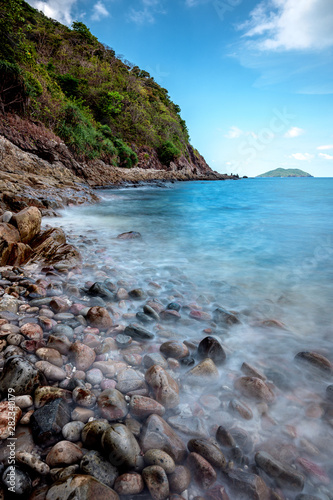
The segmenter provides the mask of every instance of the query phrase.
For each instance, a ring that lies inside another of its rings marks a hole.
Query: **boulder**
[[[179,404],[179,388],[177,383],[168,373],[168,372],[158,365],[154,365],[146,372],[145,377],[147,382],[151,387],[153,389],[156,400],[166,408],[173,408]]]
[[[18,213],[13,216],[11,222],[17,227],[20,234],[21,241],[24,243],[29,243],[40,233],[42,216],[40,210],[36,207],[33,206],[25,208]]]

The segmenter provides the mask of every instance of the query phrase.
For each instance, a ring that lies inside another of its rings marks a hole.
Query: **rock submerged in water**
[[[117,239],[123,240],[127,240],[136,239],[142,238],[141,234],[139,232],[133,231],[128,232],[122,233],[117,236]]]
[[[265,471],[267,475],[274,479],[280,487],[284,487],[290,490],[297,491],[302,491],[304,486],[304,476],[296,470],[287,464],[285,464],[274,458],[266,452],[257,452],[255,456],[255,461],[258,467]]]
[[[275,396],[272,390],[268,386],[267,384],[260,379],[255,377],[241,377],[236,380],[234,384],[235,388],[241,392],[244,396],[264,402],[271,403],[275,400]]]
[[[301,363],[326,374],[332,374],[333,369],[332,364],[327,358],[320,354],[312,351],[307,352],[306,351],[300,352],[295,356],[295,360],[300,363]]]
[[[32,428],[33,437],[35,442],[40,445],[49,446],[58,441],[61,435],[62,428],[70,421],[70,410],[68,405],[63,399],[56,399],[48,403],[34,411],[30,420]]]
[[[154,365],[148,369],[145,375],[146,380],[152,389],[154,393],[156,400],[166,408],[173,408],[179,404],[179,388],[177,382],[170,376],[168,372],[158,365]]]
[[[226,355],[223,348],[218,340],[211,336],[207,336],[200,343],[198,347],[198,354],[200,358],[209,358],[213,360],[215,364],[219,365],[223,363],[226,359]]]
[[[162,450],[169,454],[173,458],[176,463],[181,463],[184,459],[186,455],[186,447],[184,443],[171,427],[158,415],[150,415],[144,425],[140,437],[140,441],[143,453],[153,448]]]
[[[235,314],[232,313],[221,307],[219,307],[214,311],[213,316],[213,320],[216,324],[224,326],[230,326],[235,325],[240,323],[240,321]]]

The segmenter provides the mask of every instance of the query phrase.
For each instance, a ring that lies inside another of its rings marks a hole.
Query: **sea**
[[[332,446],[327,445],[333,434],[333,415],[327,415],[326,390],[333,380],[304,364],[296,364],[295,357],[299,352],[313,351],[333,361],[333,178],[257,178],[236,180],[177,182],[159,186],[153,185],[113,188],[100,190],[101,203],[67,208],[51,223],[64,229],[70,241],[79,247],[85,263],[83,280],[95,279],[96,273],[148,291],[148,295],[166,305],[171,302],[179,302],[184,321],[167,327],[172,333],[155,332],[157,341],[173,338],[198,342],[209,333],[220,340],[227,354],[227,360],[220,372],[219,386],[210,391],[222,401],[222,410],[209,409],[211,418],[220,426],[222,414],[228,411],[228,394],[233,395],[233,380],[243,375],[241,367],[244,362],[256,368],[275,384],[278,397],[267,413],[269,423],[263,424],[263,410],[257,405],[250,406],[255,418],[242,421],[241,426],[252,435],[255,445],[277,440],[295,447],[298,456],[307,457],[321,467],[332,480],[333,472]],[[219,305],[239,317],[240,323],[231,327],[220,327],[209,321],[186,320],[189,311],[194,308],[212,315]],[[199,389],[185,384],[182,397],[184,414],[211,388]],[[308,492],[324,499],[330,498],[325,481],[321,482],[312,473],[306,472],[309,476]],[[140,232],[141,239],[117,240],[117,235],[130,231]],[[137,312],[139,306],[135,303],[122,312]]]

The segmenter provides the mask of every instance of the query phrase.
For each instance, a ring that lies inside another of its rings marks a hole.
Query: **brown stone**
[[[187,346],[183,343],[175,340],[171,340],[164,343],[160,346],[160,350],[166,357],[170,357],[176,359],[181,359],[189,355],[189,350]]]
[[[70,346],[70,352],[74,359],[74,363],[77,370],[87,371],[94,362],[96,357],[95,351],[88,346],[78,341]]]
[[[140,474],[134,473],[125,473],[118,477],[115,482],[114,486],[114,490],[121,495],[136,495],[142,492],[144,488],[144,483],[142,478]]]
[[[153,390],[156,400],[166,408],[173,408],[179,404],[179,388],[177,383],[168,373],[168,372],[158,365],[154,365],[146,372],[145,377],[147,382]]]
[[[36,355],[43,360],[53,364],[58,367],[62,367],[63,365],[63,360],[61,355],[58,350],[50,348],[40,348],[36,350]]]
[[[196,483],[203,489],[208,489],[215,483],[217,476],[215,471],[211,464],[207,460],[197,453],[191,452],[187,459],[187,464],[189,468],[192,473]]]
[[[95,327],[101,330],[106,330],[111,327],[113,323],[109,313],[106,309],[102,307],[95,306],[91,308],[90,308],[87,314],[87,320],[89,324],[93,327]]]
[[[12,220],[13,224],[17,227],[20,234],[21,240],[24,243],[29,243],[33,238],[39,234],[41,227],[41,220],[42,218],[40,210],[37,208],[32,206],[26,208],[22,210],[18,213],[13,216]]]
[[[150,449],[155,448],[160,449],[166,452],[174,459],[177,464],[183,461],[186,455],[186,447],[184,443],[181,439],[167,423],[159,415],[150,415],[148,418],[142,430],[140,437],[141,446],[144,453]]]
[[[137,395],[132,396],[129,404],[130,410],[131,415],[140,419],[143,419],[152,414],[163,416],[165,412],[165,407],[153,399],[148,397]]]
[[[81,449],[75,444],[69,441],[61,441],[54,445],[46,457],[46,463],[51,467],[58,467],[62,466],[69,465],[79,462],[82,458],[83,454]]]
[[[80,500],[90,500],[94,499],[97,500],[101,499],[106,500],[119,500],[118,494],[114,490],[103,484],[90,475],[82,475],[76,474],[67,478],[62,482],[58,482],[52,485],[46,496],[46,500],[70,500],[77,498]]]
[[[127,405],[124,397],[122,393],[116,389],[105,389],[98,397],[97,403],[98,405],[99,411],[102,417],[107,419],[109,421],[113,421],[124,418],[127,415],[128,411]]]
[[[165,500],[169,495],[169,486],[168,479],[166,473],[162,467],[155,465],[144,468],[142,472],[142,476],[148,488],[150,493],[153,500]]]
[[[266,402],[271,403],[275,400],[275,396],[273,392],[269,386],[262,380],[258,378],[254,377],[241,377],[235,380],[234,387],[244,395],[252,399]]]
[[[14,437],[15,433],[16,426],[22,415],[22,411],[19,407],[15,405],[15,401],[4,401],[0,403],[0,441],[9,437]]]
[[[173,473],[169,475],[168,480],[169,478],[169,483],[170,491],[176,493],[181,493],[186,490],[189,486],[191,481],[191,475],[190,470],[186,467],[182,465],[176,465],[175,469]]]

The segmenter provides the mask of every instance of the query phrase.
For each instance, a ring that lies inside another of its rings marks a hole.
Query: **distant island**
[[[282,177],[313,177],[313,176],[306,172],[299,169],[291,169],[277,168],[277,169],[267,172],[257,176],[257,177],[261,178]]]

